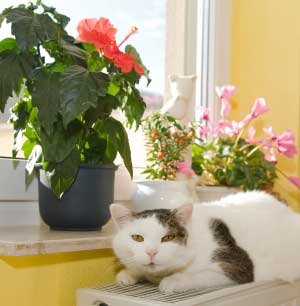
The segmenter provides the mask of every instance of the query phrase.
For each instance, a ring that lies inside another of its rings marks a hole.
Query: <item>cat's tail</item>
[[[221,246],[227,246],[225,247],[232,246],[236,246],[236,242],[231,233],[227,225],[220,219],[215,219],[215,218],[210,221],[210,227],[212,231],[214,238],[218,243]]]

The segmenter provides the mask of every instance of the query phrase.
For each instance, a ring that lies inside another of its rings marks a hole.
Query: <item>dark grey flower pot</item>
[[[39,207],[42,220],[54,230],[75,231],[87,231],[98,230],[110,219],[109,206],[113,202],[114,190],[114,180],[116,167],[113,165],[104,165],[100,166],[88,165],[81,165],[78,171],[77,177],[69,190],[65,192],[61,199],[58,199],[52,191],[49,182],[46,177],[44,170],[39,169]]]

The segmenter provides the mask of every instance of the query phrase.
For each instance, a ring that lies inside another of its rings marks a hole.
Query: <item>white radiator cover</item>
[[[121,287],[114,285],[83,289],[77,289],[77,306],[180,306],[259,306],[300,306],[300,281],[291,284],[279,281],[273,282],[253,283],[219,289],[217,288],[199,291],[195,291],[179,294],[163,294],[159,292],[155,286],[147,284],[143,285],[142,284],[128,287]]]

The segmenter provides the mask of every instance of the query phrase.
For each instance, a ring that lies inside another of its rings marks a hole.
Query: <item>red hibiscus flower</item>
[[[132,71],[133,68],[139,75],[143,75],[144,73],[143,69],[136,61],[133,55],[124,53],[120,51],[120,52],[116,54],[115,58],[113,60],[115,65],[120,68],[123,73],[127,73]]]
[[[135,26],[131,28],[129,32],[119,45],[117,45],[115,37],[117,30],[113,26],[108,19],[104,18],[96,19],[92,18],[90,19],[83,19],[79,24],[77,28],[79,35],[78,40],[85,42],[94,44],[96,46],[97,50],[103,52],[104,56],[110,60],[114,62],[115,66],[120,68],[123,73],[129,73],[134,69],[138,75],[142,75],[145,73],[141,65],[138,63],[133,55],[122,52],[119,48],[130,36],[137,32],[137,28]]]
[[[93,43],[96,47],[99,50],[104,47],[115,43],[115,37],[117,30],[113,26],[108,19],[104,18],[97,19],[93,18],[89,19],[84,19],[80,21],[77,28],[79,35],[78,40],[89,43]]]

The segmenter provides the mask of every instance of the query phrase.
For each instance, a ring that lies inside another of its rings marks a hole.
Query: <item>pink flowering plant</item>
[[[245,190],[270,189],[273,185],[278,173],[283,175],[292,183],[300,189],[300,180],[296,177],[289,177],[277,167],[277,160],[278,154],[287,158],[294,158],[297,154],[297,149],[295,143],[295,136],[293,132],[289,130],[285,131],[279,135],[274,132],[272,127],[265,127],[263,130],[265,137],[256,137],[256,130],[252,124],[255,120],[270,110],[263,98],[256,99],[250,113],[240,121],[228,120],[231,108],[230,99],[237,91],[237,87],[231,85],[215,88],[221,104],[221,119],[215,124],[212,123],[208,109],[202,109],[200,117],[199,137],[193,146],[193,161],[192,166],[194,171],[203,178],[203,183],[210,185],[220,185],[240,187]]]
[[[177,173],[181,173],[188,177],[194,175],[194,172],[188,164],[184,160],[184,155],[188,147],[193,143],[195,135],[195,129],[191,126],[185,126],[173,117],[166,114],[154,113],[144,119],[143,126],[144,133],[147,139],[147,166],[144,172],[148,176],[146,177],[152,179],[175,180]]]

